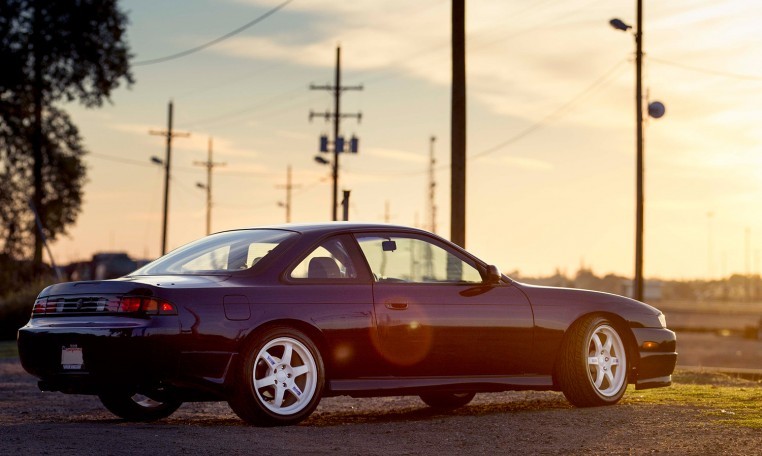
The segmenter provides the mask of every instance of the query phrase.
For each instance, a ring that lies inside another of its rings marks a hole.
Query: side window
[[[382,282],[443,283],[482,283],[482,276],[475,267],[464,261],[453,253],[438,245],[421,238],[413,237],[370,235],[360,235],[358,239],[359,244],[377,281]]]
[[[324,242],[314,250],[291,271],[290,277],[294,279],[328,280],[357,279],[357,271],[350,257],[350,256],[343,239],[339,237],[334,237]]]

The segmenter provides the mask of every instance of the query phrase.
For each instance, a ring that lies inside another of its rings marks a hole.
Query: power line
[[[188,91],[174,97],[176,99],[188,99],[213,90],[221,88],[227,88],[234,84],[259,76],[272,70],[284,66],[287,62],[283,61],[273,63],[257,70],[245,73],[245,74],[229,78],[223,81],[207,85],[200,88]]]
[[[555,110],[510,138],[481,152],[470,156],[469,159],[477,159],[495,152],[500,149],[519,140],[546,125],[548,121],[562,114],[571,108],[584,97],[595,89],[607,82],[627,60],[622,60],[615,65],[602,76],[595,80],[592,84]]]
[[[478,49],[489,46],[497,42],[510,39],[525,33],[548,27],[554,25],[558,19],[565,19],[570,15],[575,14],[603,0],[594,0],[581,7],[554,17],[552,19],[518,31],[514,30],[506,36],[484,43],[478,44],[479,36],[487,34],[496,29],[500,30],[504,29],[502,25],[479,31],[468,37],[478,43],[469,45],[469,50]],[[375,77],[368,78],[364,78],[365,83],[371,83],[393,78],[400,76],[399,71],[395,72],[395,67],[401,64],[450,47],[450,39],[442,41],[435,45],[413,52],[384,65],[385,69],[378,71]],[[511,19],[513,20],[530,12],[541,6],[546,6],[551,3],[555,3],[556,0],[547,0],[544,2],[538,2],[526,8],[517,11],[511,15]],[[449,53],[440,57],[444,58],[450,58]]]
[[[191,127],[206,126],[220,122],[220,121],[232,119],[251,112],[263,107],[274,107],[272,102],[283,98],[287,97],[296,102],[284,105],[289,108],[301,107],[304,102],[299,100],[305,97],[303,86],[298,87],[300,88],[291,89],[261,100],[254,104],[246,107],[237,109],[213,116],[189,121],[182,124],[185,128]],[[299,92],[299,95],[290,97],[289,96]]]
[[[652,57],[648,56],[648,61],[670,66],[681,68],[686,70],[708,74],[718,76],[743,80],[762,81],[762,76],[756,75],[741,74],[696,67],[680,63]]]
[[[156,165],[146,162],[118,157],[112,156],[105,154],[91,152],[87,154],[87,155],[120,163],[133,165],[140,166],[144,166],[154,168]]]
[[[291,95],[303,89],[299,88],[279,93],[247,107],[240,108],[209,117],[189,121],[182,124],[184,128],[203,126],[207,126],[238,117],[257,110],[263,107],[273,107],[271,102]],[[400,76],[393,68],[398,65],[437,51],[450,45],[449,39],[430,47],[416,51],[401,58],[393,61],[385,66],[390,69],[377,71],[375,77],[365,78],[366,84]],[[540,2],[516,12],[512,17],[521,16],[541,6],[545,6],[550,3],[554,3],[558,0],[548,0]],[[280,113],[302,106],[297,100],[304,98],[306,94],[290,97],[295,102],[288,105],[283,109],[276,111]],[[521,34],[539,27],[535,27],[520,31],[516,34]],[[233,80],[236,81],[247,78],[248,76]],[[209,88],[216,88],[221,85],[214,85]],[[512,34],[506,38],[513,38]],[[543,27],[550,24],[542,24]],[[592,3],[600,2],[596,0]],[[573,10],[572,13],[579,11]]]
[[[542,127],[547,125],[548,121],[561,115],[568,111],[594,90],[613,80],[614,73],[628,60],[622,60],[615,65],[591,84],[568,101],[553,111],[510,138],[481,152],[468,156],[468,159],[474,160],[490,154],[529,135]],[[404,177],[423,174],[429,172],[428,168],[420,170],[403,172],[391,171],[393,172],[375,172],[371,171],[355,170],[357,172],[373,175],[393,175],[396,177]],[[433,168],[437,171],[443,170],[449,167],[450,163],[444,163]]]
[[[532,26],[519,30],[514,30],[503,36],[486,42],[478,43],[478,38],[475,38],[476,43],[469,46],[469,50],[481,49],[516,37],[528,33],[543,29],[557,24],[562,20],[568,19],[571,16],[583,11],[589,10],[594,5],[604,0],[594,0],[578,8],[568,11],[563,11],[550,19],[546,19]],[[532,6],[539,6],[544,4],[540,3]],[[531,8],[522,11],[522,13],[532,9]],[[515,19],[514,15],[511,19]]]
[[[286,0],[286,1],[275,7],[246,24],[220,37],[199,46],[174,54],[158,58],[135,62],[131,62],[133,66],[144,66],[161,63],[183,57],[202,50],[228,39],[262,21],[267,18],[293,1],[294,0]]]
[[[138,160],[134,160],[126,158],[114,156],[106,154],[92,152],[88,152],[87,156],[92,156],[96,158],[102,159],[119,163],[127,164],[131,165],[147,167],[156,168],[157,165],[153,163],[145,162]],[[198,173],[197,169],[189,167],[173,166],[173,171],[178,171]]]

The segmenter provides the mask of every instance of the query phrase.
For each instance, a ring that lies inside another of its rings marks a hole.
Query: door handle
[[[404,302],[395,302],[387,301],[386,303],[385,301],[385,305],[388,309],[395,310],[404,310],[408,308],[408,303]]]

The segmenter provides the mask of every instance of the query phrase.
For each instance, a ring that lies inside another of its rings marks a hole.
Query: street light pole
[[[173,103],[170,99],[168,106],[168,123],[167,130],[163,131],[149,131],[150,135],[166,136],[166,154],[163,162],[165,169],[163,204],[162,238],[161,253],[163,256],[167,250],[168,211],[169,199],[169,187],[171,172],[171,163],[172,141],[173,137],[189,137],[190,133],[173,132]]]
[[[633,298],[642,302],[644,295],[643,260],[644,240],[644,168],[643,109],[642,71],[643,61],[643,23],[642,16],[643,4],[642,0],[637,0],[636,13],[636,28],[634,35],[636,46],[636,85],[635,94],[636,116],[636,220],[635,261],[635,271],[633,285]],[[653,102],[649,108],[649,115],[655,118],[660,118],[664,113],[664,105],[659,102]],[[619,19],[612,19],[609,23],[614,28],[625,32],[633,28]]]
[[[642,49],[643,43],[642,14],[643,4],[642,0],[637,0],[637,13],[635,37],[636,45],[636,166],[636,242],[634,290],[634,299],[642,302],[644,295],[643,261],[644,239],[644,162],[643,117],[642,76],[643,53]]]
[[[206,233],[207,235],[211,234],[211,220],[212,198],[212,171],[214,167],[221,166],[226,166],[226,163],[214,162],[212,159],[213,150],[212,149],[212,138],[210,137],[208,141],[208,158],[206,162],[194,161],[194,166],[202,166],[206,168],[207,174],[207,184],[203,184],[197,183],[197,186],[202,189],[206,190]]]

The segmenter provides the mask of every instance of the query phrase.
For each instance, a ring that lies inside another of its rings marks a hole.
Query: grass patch
[[[18,353],[16,341],[0,341],[0,359],[13,358],[18,358]]]
[[[729,425],[757,428],[762,428],[762,384],[758,381],[744,380],[720,373],[694,372],[679,372],[675,373],[673,386],[666,388],[662,388],[631,392],[625,398],[624,403],[645,403],[671,405],[686,405],[698,407],[708,416],[714,417],[721,423]]]

